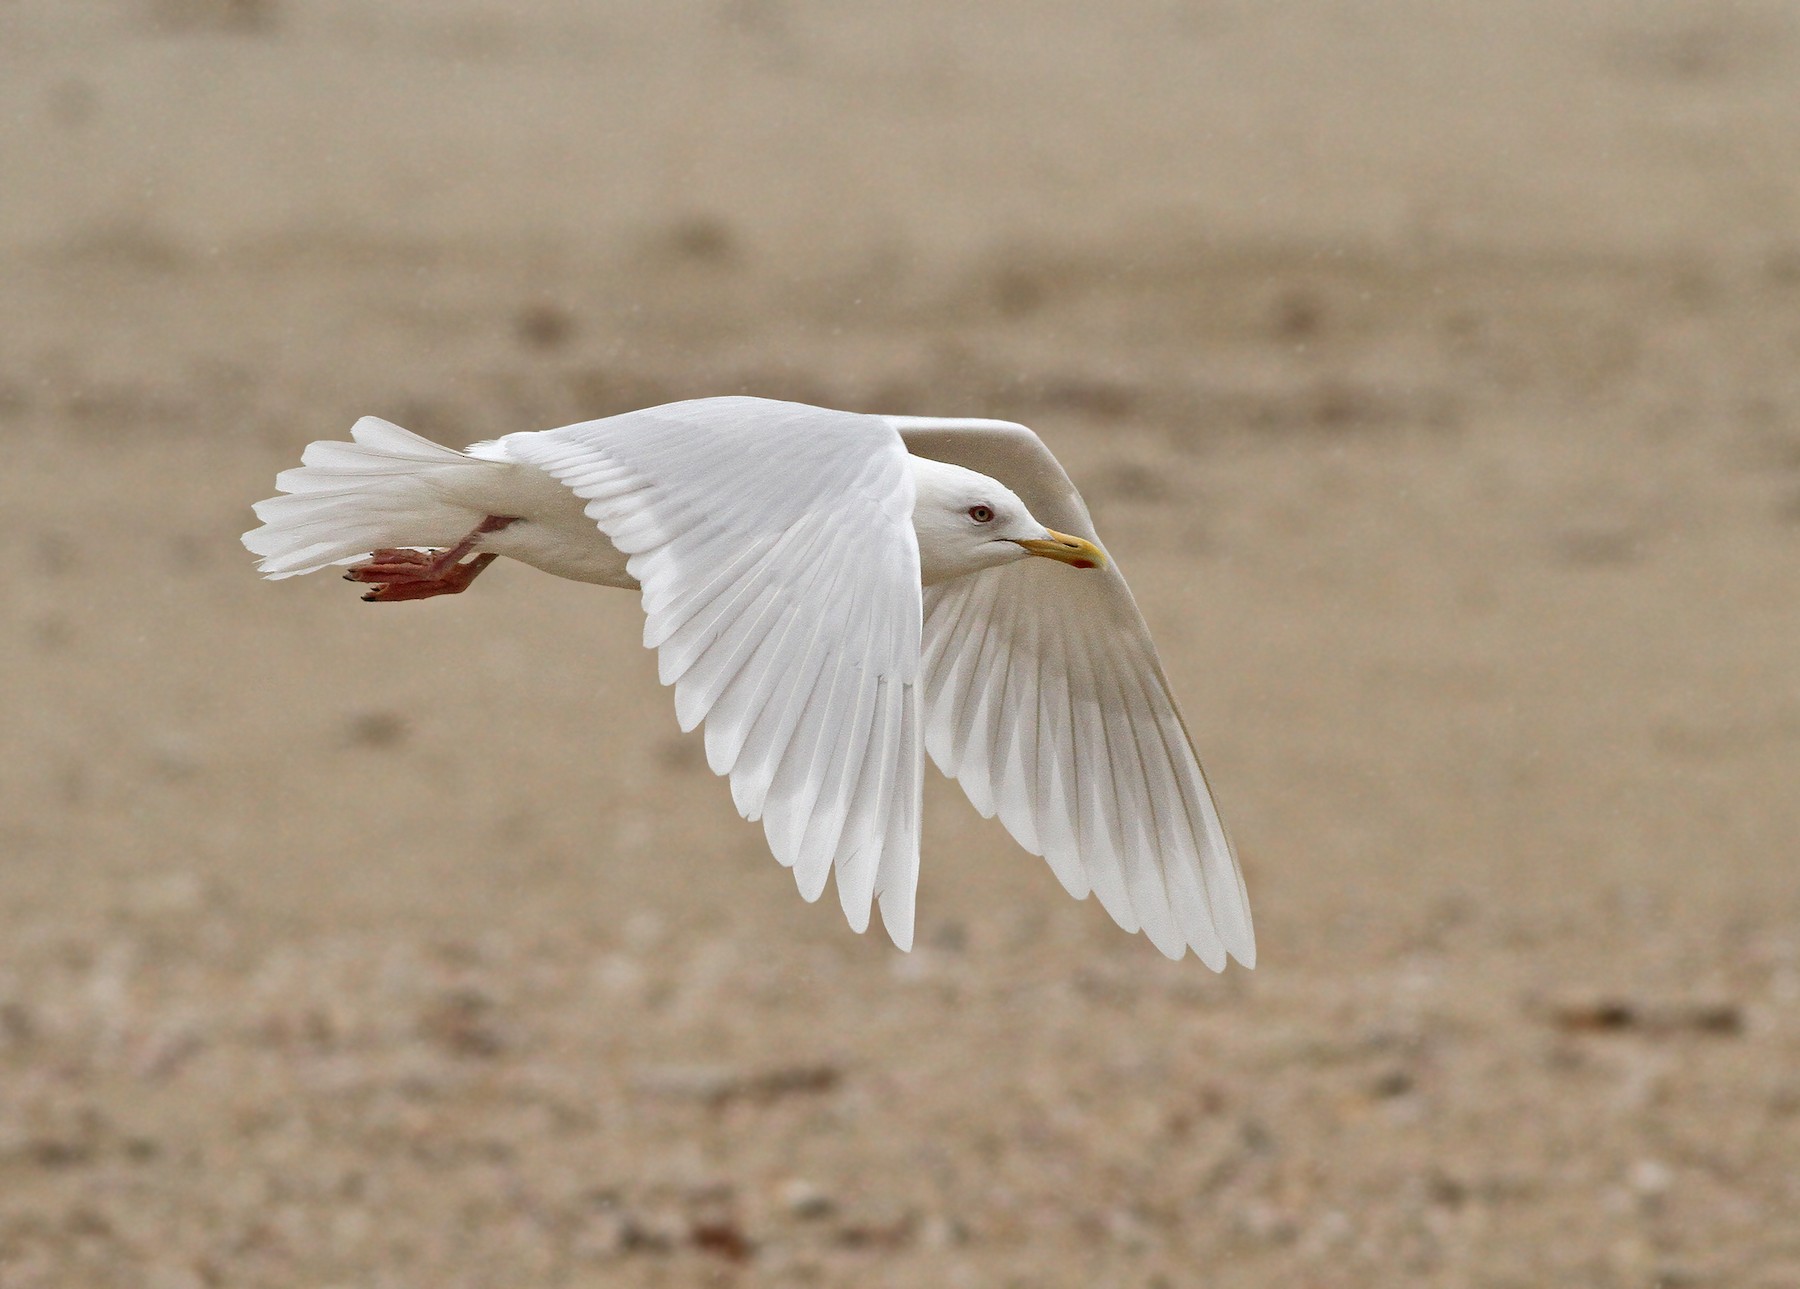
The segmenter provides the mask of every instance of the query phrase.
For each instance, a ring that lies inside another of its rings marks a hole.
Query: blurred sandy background
[[[0,1285],[13,1286],[1109,1285],[1782,1286],[1800,1285],[1800,596],[1800,15],[1786,3],[1115,0],[351,3],[347,0],[11,0],[0,23]],[[933,776],[916,952],[848,932],[831,901],[807,907],[674,725],[629,597],[496,568],[466,597],[376,609],[334,578],[264,585],[235,539],[302,445],[374,412],[451,443],[689,396],[741,391],[886,412],[999,416],[1034,424],[1071,467],[1144,602],[1243,852],[1264,965],[1218,977],[1123,935]]]

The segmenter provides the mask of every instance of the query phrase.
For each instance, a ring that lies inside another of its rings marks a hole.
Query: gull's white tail
[[[301,466],[278,474],[276,484],[282,494],[256,504],[253,509],[263,525],[242,535],[244,546],[261,558],[258,568],[266,577],[277,579],[315,571],[328,565],[347,563],[378,549],[453,547],[483,515],[455,498],[466,492],[466,475],[493,470],[496,464],[447,448],[379,418],[363,417],[352,427],[352,442],[318,441],[304,449]]]

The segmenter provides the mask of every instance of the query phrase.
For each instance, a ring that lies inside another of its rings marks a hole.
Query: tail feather
[[[364,417],[351,429],[352,442],[322,441],[309,444],[302,456],[302,466],[279,473],[275,484],[282,494],[254,505],[261,526],[242,535],[244,546],[261,558],[257,568],[268,578],[279,579],[353,561],[379,548],[451,546],[483,517],[480,509],[457,501],[458,480],[472,471],[491,471],[497,465],[435,443],[376,417]]]
[[[468,460],[463,452],[446,447],[395,424],[373,416],[363,416],[352,426],[351,435],[356,444],[372,452],[383,453],[402,459],[447,462]],[[322,441],[311,446],[318,447],[342,446],[329,441]]]

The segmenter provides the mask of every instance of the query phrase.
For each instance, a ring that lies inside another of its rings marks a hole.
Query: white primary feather
[[[811,901],[834,869],[843,910],[857,931],[867,927],[871,898],[879,897],[884,923],[897,944],[910,946],[917,871],[922,755],[917,731],[921,609],[919,558],[912,527],[913,478],[897,433],[880,418],[749,399],[709,399],[499,440],[509,459],[537,465],[585,499],[588,515],[627,557],[627,570],[642,586],[646,645],[658,650],[662,680],[675,686],[678,718],[684,730],[705,722],[709,765],[731,779],[734,801],[747,818],[762,820],[770,846]]]
[[[1037,559],[990,569],[925,590],[926,747],[938,768],[961,783],[977,810],[1000,819],[1021,846],[1044,857],[1068,891],[1080,899],[1091,889],[1121,927],[1143,931],[1168,957],[1180,957],[1186,944],[1216,971],[1230,955],[1254,966],[1254,935],[1241,872],[1145,622],[1115,561],[1104,569],[1078,572]],[[890,417],[911,451],[987,474],[1014,489],[1038,519],[1055,528],[1100,544],[1084,502],[1052,454],[1029,428],[1011,423]]]

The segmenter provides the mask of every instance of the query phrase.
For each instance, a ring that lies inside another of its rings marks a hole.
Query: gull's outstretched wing
[[[1143,931],[1164,954],[1178,959],[1189,945],[1213,970],[1223,969],[1226,953],[1254,966],[1254,937],[1242,875],[1146,625],[1119,570],[1110,560],[1105,570],[1078,571],[1048,560],[1029,559],[927,588],[924,598],[925,743],[939,769],[960,781],[978,811],[998,816],[1022,847],[1044,856],[1069,893],[1083,899],[1091,889],[1122,928]],[[1031,430],[1006,422],[887,417],[913,453],[979,471],[1010,487],[1046,525],[1100,544],[1084,502],[1055,458]]]
[[[809,901],[817,898],[833,868],[845,914],[859,933],[868,925],[871,896],[879,896],[884,924],[897,945],[910,947],[917,873],[922,755],[918,733],[921,599],[912,474],[900,438],[883,419],[759,399],[719,398],[678,403],[500,441],[508,456],[546,470],[587,502],[586,512],[628,558],[628,570],[642,585],[646,645],[657,650],[662,683],[675,685],[678,720],[685,731],[705,720],[708,765],[730,779],[734,802],[746,819],[762,819],[770,847]]]

